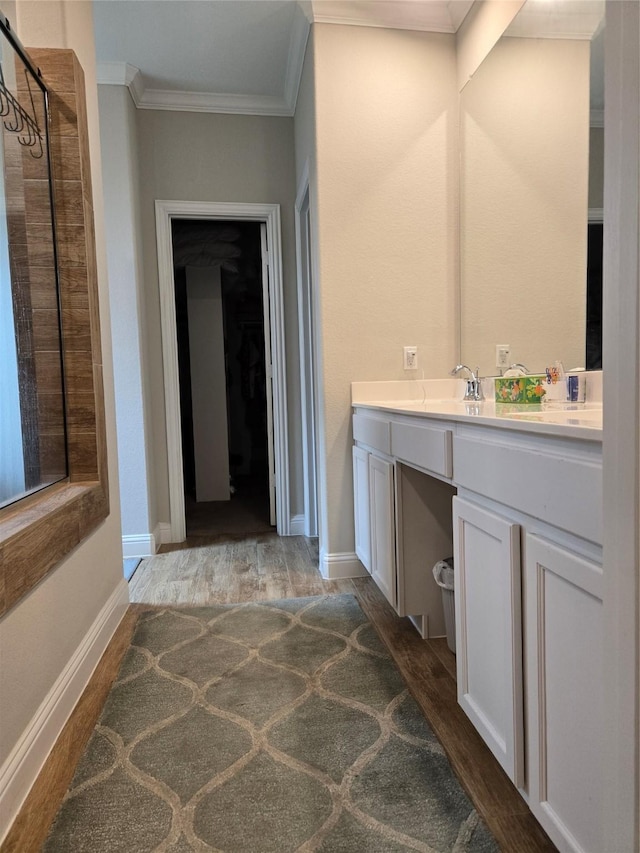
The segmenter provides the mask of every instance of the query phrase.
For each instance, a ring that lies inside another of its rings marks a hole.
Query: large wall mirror
[[[603,108],[603,57],[604,1],[596,0],[528,0],[461,92],[460,320],[461,361],[472,366],[479,365],[482,375],[496,375],[496,344],[509,344],[511,361],[525,364],[530,372],[539,372],[559,359],[566,369],[601,367]]]

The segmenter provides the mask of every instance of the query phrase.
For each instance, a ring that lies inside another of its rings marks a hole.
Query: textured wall
[[[331,25],[314,25],[314,72],[315,76],[318,266],[322,358],[323,432],[320,452],[326,473],[327,517],[320,545],[328,553],[354,553],[350,385],[351,381],[406,378],[402,364],[402,345],[417,345],[420,364],[416,377],[442,377],[456,359],[457,149],[457,97],[455,39],[447,35]]]
[[[293,139],[293,119],[287,118],[141,110],[138,114],[140,151],[141,197],[145,276],[144,310],[147,318],[148,343],[146,352],[148,363],[146,375],[151,400],[153,428],[147,438],[153,448],[153,464],[156,472],[158,504],[156,522],[169,521],[169,496],[155,226],[154,201],[158,199],[217,202],[276,203],[281,204],[286,355],[291,491],[291,516],[302,513],[302,494],[301,449],[294,220],[295,182]]]
[[[144,380],[145,369],[144,334],[145,323],[141,303],[141,292],[143,284],[142,249],[140,241],[138,151],[136,110],[127,88],[123,86],[99,86],[100,125],[104,187],[105,221],[114,349],[114,377],[117,399],[118,462],[121,493],[122,531],[124,536],[147,536],[153,533],[151,521],[154,493],[153,466],[150,462],[151,444],[145,440],[150,431]]]

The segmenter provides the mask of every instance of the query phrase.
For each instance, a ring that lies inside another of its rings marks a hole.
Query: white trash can
[[[436,582],[442,591],[442,596],[447,643],[448,647],[455,655],[456,651],[455,622],[454,585],[454,576],[453,557],[449,557],[444,560],[439,561],[433,568],[433,575]]]

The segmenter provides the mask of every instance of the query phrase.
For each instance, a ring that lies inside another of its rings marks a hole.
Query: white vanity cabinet
[[[454,554],[455,566],[456,659],[458,701],[512,781],[520,788],[524,783],[524,752],[520,537],[520,525],[470,501],[456,497],[453,501]]]
[[[370,509],[369,494],[369,452],[358,446],[353,446],[353,453],[354,516],[355,530],[355,553],[367,571],[371,573]]]
[[[460,497],[454,500],[458,701],[528,803],[533,813],[559,850],[574,853],[599,853],[607,849],[602,834],[603,789],[601,744],[604,725],[602,686],[602,569],[601,565],[602,489],[601,447],[593,442],[565,441],[557,437],[540,440],[523,433],[501,436],[497,431],[462,427],[454,437],[454,471]]]
[[[356,553],[392,606],[396,607],[397,591],[395,544],[394,463],[385,455],[391,451],[390,426],[388,421],[356,413],[353,419],[354,437],[358,443],[353,449],[354,493],[354,510]]]
[[[558,849],[564,853],[603,853],[607,848],[603,833],[603,732],[605,728],[603,685],[602,454],[601,431],[566,421],[566,428],[528,423],[524,411],[508,425],[493,415],[470,417],[453,405],[414,403],[358,406],[354,418],[354,478],[358,553],[399,616],[410,615],[423,637],[444,636],[439,589],[431,584],[430,566],[454,552],[458,701]]]
[[[355,445],[353,452],[355,544],[356,554],[392,606],[396,608],[397,600],[396,554],[394,484],[394,466],[392,462]]]
[[[603,574],[601,566],[537,535],[528,534],[525,539],[524,556],[525,646],[526,650],[528,791],[530,809],[560,850],[575,853],[598,853],[607,849],[602,829],[603,785],[602,749],[605,721],[602,690],[603,648]]]
[[[373,579],[393,607],[397,605],[397,588],[395,542],[394,474],[394,463],[370,453],[369,460],[370,535],[371,551],[371,574]]]
[[[354,446],[353,451],[355,546],[357,555],[389,602],[400,616],[408,616],[423,637],[442,637],[445,631],[441,592],[433,579],[432,568],[436,562],[451,555],[451,501],[455,490],[450,481],[451,471],[452,430],[436,423],[398,418],[390,419],[375,413],[368,414],[357,410],[353,418]]]

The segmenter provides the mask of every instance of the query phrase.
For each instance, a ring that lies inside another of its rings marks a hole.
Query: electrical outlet
[[[418,367],[417,346],[405,346],[403,351],[404,355],[404,370],[416,370]]]
[[[496,344],[496,367],[502,371],[509,367],[510,359],[510,344]]]

